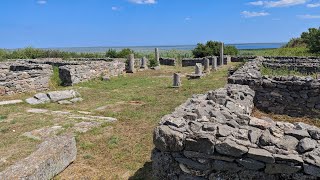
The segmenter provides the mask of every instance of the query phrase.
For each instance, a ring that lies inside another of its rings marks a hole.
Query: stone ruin
[[[209,57],[199,58],[186,58],[182,59],[182,67],[194,66],[198,63],[201,63],[204,67],[206,59],[209,59],[210,65],[212,65],[212,63],[216,58],[217,62],[217,66],[221,66],[220,56],[207,56]],[[231,56],[225,55],[224,58],[224,63],[222,64],[226,65],[231,62],[232,62],[231,60]]]
[[[59,67],[59,76],[64,86],[69,86],[92,79],[97,78],[103,76],[117,76],[123,73],[125,69],[125,63],[118,60],[102,59],[78,59],[67,61],[59,59],[38,59],[34,60],[19,60],[11,61],[0,63],[0,95],[10,95],[16,93],[21,93],[33,91],[41,91],[48,90],[50,83],[50,79],[53,74],[53,66]]]
[[[248,85],[256,92],[255,100],[255,106],[260,109],[267,112],[272,112],[278,114],[286,114],[292,116],[305,116],[320,117],[320,80],[310,77],[286,76],[276,77],[262,76],[260,69],[262,66],[273,67],[277,68],[278,62],[273,64],[268,60],[259,61],[258,59],[247,63],[232,75],[228,79],[228,83]],[[306,63],[302,60],[306,66],[313,68],[313,61]],[[283,61],[284,65],[289,66],[291,61]],[[288,62],[288,64],[284,63]]]
[[[266,116],[260,119],[250,116],[254,106],[267,108],[270,112],[285,113],[296,116],[293,109],[296,103],[305,110],[298,113],[306,114],[306,110],[316,109],[318,101],[314,100],[319,98],[319,81],[305,77],[277,77],[271,78],[262,76],[259,70],[263,61],[256,60],[247,63],[229,78],[229,83],[226,87],[200,95],[195,95],[186,102],[175,109],[173,113],[163,117],[154,131],[153,139],[155,147],[152,153],[153,169],[153,174],[156,179],[194,179],[198,180],[207,179],[226,179],[255,179],[276,180],[281,179],[306,180],[320,178],[320,128],[302,123],[276,122]]]

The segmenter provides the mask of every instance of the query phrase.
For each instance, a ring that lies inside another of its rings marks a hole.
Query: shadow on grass
[[[152,162],[146,162],[142,168],[141,168],[137,171],[135,173],[132,177],[129,178],[129,180],[153,180],[152,173]]]

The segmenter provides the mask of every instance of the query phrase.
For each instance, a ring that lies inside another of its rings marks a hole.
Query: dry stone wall
[[[266,60],[263,62],[263,66],[274,69],[284,69],[297,71],[301,73],[308,74],[319,73],[320,71],[320,59],[283,59],[279,60],[271,59],[270,60]]]
[[[29,64],[25,62],[21,61],[15,61],[13,62],[6,62],[0,64],[0,95],[19,93],[34,91],[41,91],[49,89],[49,84],[50,78],[53,73],[52,66],[44,64]]]
[[[274,77],[262,76],[259,68],[263,65],[264,61],[255,60],[247,63],[237,71],[230,77],[228,79],[229,83],[236,84],[248,85],[255,90],[256,94],[255,99],[255,106],[260,109],[267,112],[272,112],[278,114],[286,114],[292,116],[302,116],[306,115],[320,117],[319,109],[320,111],[320,81],[312,78],[312,77],[283,76],[279,77]]]
[[[117,76],[123,73],[125,69],[125,63],[119,60],[101,59],[81,59],[66,61],[64,61],[58,58],[49,58],[45,59],[23,60],[13,60],[6,62],[0,63],[0,95],[10,95],[16,93],[21,93],[33,91],[44,91],[49,89],[50,79],[53,74],[53,66],[59,67],[59,75],[63,85],[72,85],[81,82],[85,81],[102,76]]]
[[[201,58],[186,58],[182,59],[182,67],[193,66],[194,66],[198,63],[201,63],[204,67],[205,61],[205,59],[208,58],[210,63],[210,65],[212,65],[213,57],[211,56],[207,56],[209,57]],[[226,64],[232,61],[232,60],[231,56],[225,56],[224,60],[224,64]],[[217,60],[217,65],[220,66],[221,66],[220,60],[220,56],[216,56]]]
[[[160,61],[160,65],[175,66],[176,66],[176,59],[172,58],[160,58],[159,61]]]
[[[230,84],[223,88],[209,92],[203,95],[195,95],[180,106],[171,114],[164,116],[154,132],[154,140],[155,148],[152,153],[153,167],[153,173],[156,179],[165,180],[192,179],[201,180],[205,179],[216,180],[238,179],[293,180],[297,180],[316,179],[320,177],[320,129],[303,123],[295,123],[275,122],[268,118],[259,119],[250,116],[254,103],[255,92],[245,85],[236,85]]]

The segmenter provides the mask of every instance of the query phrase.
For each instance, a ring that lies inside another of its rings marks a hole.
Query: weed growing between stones
[[[59,68],[57,66],[53,66],[53,75],[51,76],[50,83],[50,89],[57,89],[62,83],[62,82],[59,76]]]
[[[314,74],[310,74],[302,73],[296,70],[291,70],[287,68],[282,68],[274,69],[267,67],[262,66],[261,69],[261,73],[262,75],[275,76],[310,76],[314,78],[317,78],[317,74],[313,73]]]

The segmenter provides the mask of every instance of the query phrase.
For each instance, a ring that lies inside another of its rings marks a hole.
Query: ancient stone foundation
[[[309,77],[287,76],[276,77],[262,76],[260,70],[260,69],[265,63],[265,61],[255,60],[247,63],[237,71],[230,77],[228,79],[229,83],[237,84],[248,85],[256,92],[255,101],[255,106],[260,109],[267,112],[272,112],[278,114],[286,114],[292,116],[304,116],[304,115],[320,117],[320,81]],[[270,65],[268,60],[267,62],[267,66]]]
[[[239,179],[292,180],[297,180],[316,179],[320,177],[320,129],[303,123],[297,123],[293,124],[284,122],[275,122],[268,118],[264,118],[260,119],[250,116],[254,103],[255,92],[245,85],[236,85],[230,84],[223,88],[200,95],[195,95],[180,106],[171,114],[164,116],[154,132],[154,140],[155,148],[152,153],[153,167],[153,172],[156,179],[168,179],[172,180],[179,179],[194,179],[198,180],[207,179],[216,180]]]
[[[59,76],[62,82],[62,85],[68,86],[92,79],[104,76],[117,76],[123,73],[125,69],[125,63],[117,60],[101,59],[80,59],[76,60],[64,61],[60,59],[37,59],[35,60],[21,60],[11,61],[0,63],[0,95],[8,95],[16,93],[21,93],[33,91],[44,91],[49,89],[50,79],[53,74],[53,66],[59,67]]]
[[[14,61],[12,62],[6,62],[0,64],[0,95],[19,93],[34,91],[40,91],[49,89],[49,84],[50,78],[53,73],[52,66],[44,64],[30,64],[26,62],[22,61]]]
[[[210,65],[212,65],[213,59],[217,61],[217,66],[221,66],[220,57],[218,56],[207,56],[209,57],[201,58],[186,58],[182,59],[182,67],[194,66],[198,63],[201,63],[204,67],[205,63],[205,59],[209,59]],[[228,62],[231,62],[231,56],[224,56],[224,65],[228,64]]]
[[[160,60],[160,65],[175,66],[176,66],[176,59],[172,58],[160,58],[159,62]]]

